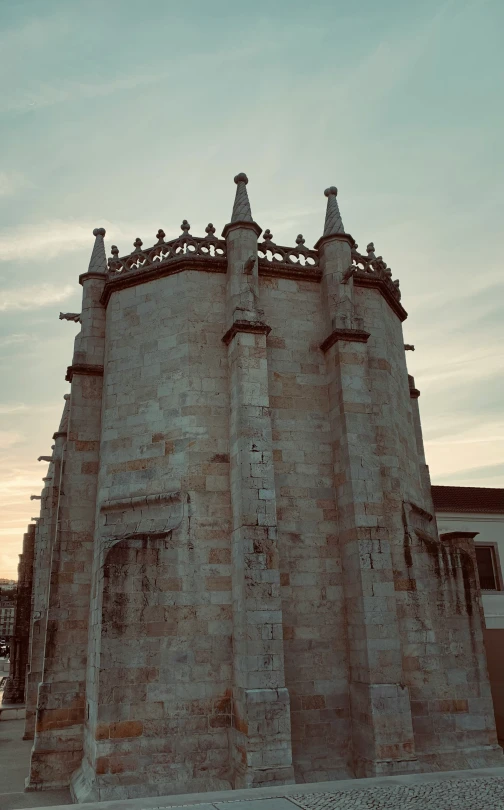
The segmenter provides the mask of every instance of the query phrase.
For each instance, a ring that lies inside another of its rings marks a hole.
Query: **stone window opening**
[[[502,579],[495,545],[485,545],[479,543],[475,544],[476,559],[481,590],[484,591],[502,591]]]

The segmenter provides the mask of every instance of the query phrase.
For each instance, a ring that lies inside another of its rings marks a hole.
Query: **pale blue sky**
[[[95,225],[107,227],[107,250],[114,241],[124,254],[138,235],[149,245],[159,227],[175,236],[184,217],[199,235],[211,219],[219,230],[229,220],[237,171],[247,171],[253,214],[262,227],[272,229],[276,242],[291,245],[300,231],[312,245],[323,229],[325,186],[337,184],[344,224],[363,248],[371,239],[399,279],[409,319],[404,324],[405,340],[416,345],[407,362],[422,393],[420,401],[429,464],[434,482],[482,486],[504,486],[502,317],[503,114],[502,0],[460,0],[414,3],[397,0],[227,2],[152,0],[18,0],[0,4],[0,129],[0,360],[2,387],[0,398],[0,575],[14,575],[24,527],[37,508],[28,495],[39,494],[46,465],[35,462],[38,455],[48,454],[68,384],[63,380],[78,326],[58,320],[59,311],[80,311],[79,273],[86,269]]]

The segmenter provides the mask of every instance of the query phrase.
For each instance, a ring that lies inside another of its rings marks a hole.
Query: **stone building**
[[[450,532],[465,533],[474,539],[484,618],[484,639],[498,738],[504,746],[504,573],[502,567],[504,556],[504,488],[445,486],[433,485],[432,490],[438,528],[442,541],[445,534]]]
[[[27,736],[34,736],[29,790],[70,785],[76,800],[83,801],[500,764],[482,635],[482,618],[472,542],[455,531],[443,544],[439,541],[422,441],[416,388],[407,373],[399,285],[370,243],[364,256],[343,226],[334,186],[328,189],[324,232],[312,250],[299,235],[294,247],[279,246],[252,218],[245,175],[239,174],[231,219],[219,239],[210,223],[203,238],[192,236],[184,219],[181,236],[168,242],[162,229],[149,249],[136,238],[133,253],[105,260],[104,230],[98,227],[88,271],[81,274],[82,312],[59,316],[82,322],[67,375],[70,385],[43,492],[37,534],[34,612],[28,692]]]
[[[10,657],[9,675],[4,690],[2,700],[3,704],[23,704],[25,700],[25,685],[26,675],[29,659],[29,645],[31,629],[31,616],[33,581],[35,534],[36,528],[35,524],[29,524],[23,539],[23,550],[19,557],[18,570],[18,583],[16,591],[16,601],[13,632],[9,641]]]
[[[13,636],[14,632],[15,613],[16,603],[16,586],[12,587],[8,586],[4,587],[0,581],[0,639],[4,639],[7,641]]]

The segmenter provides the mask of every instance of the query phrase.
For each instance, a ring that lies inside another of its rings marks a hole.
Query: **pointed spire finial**
[[[259,238],[262,230],[258,224],[253,219],[247,191],[248,178],[246,174],[242,172],[233,177],[237,186],[231,219],[229,223],[223,229],[222,235],[225,239],[229,231],[232,227],[238,225],[248,227],[255,231]]]
[[[343,234],[345,232],[337,200],[338,189],[335,186],[331,186],[324,191],[324,193],[327,198],[327,205],[325,223],[323,236],[327,236],[335,234]]]
[[[95,242],[89,264],[88,272],[101,273],[105,274],[107,271],[107,263],[104,244],[104,237],[106,233],[105,229],[101,227],[93,229],[93,234],[95,237]]]
[[[240,222],[253,222],[250,204],[246,187],[248,183],[248,179],[246,174],[242,172],[233,177],[237,187],[231,220],[231,223]]]

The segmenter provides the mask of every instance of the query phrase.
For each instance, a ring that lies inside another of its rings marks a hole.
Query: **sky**
[[[273,232],[276,243],[293,246],[300,231],[312,245],[323,231],[326,186],[337,185],[344,226],[363,247],[371,240],[401,282],[402,302],[410,315],[404,324],[405,341],[417,347],[406,358],[419,390],[426,451],[433,483],[472,486],[504,486],[502,223],[504,123],[502,37],[504,10],[503,0],[423,0],[422,4],[393,0],[257,0],[253,2],[147,0],[18,0],[0,3],[0,381],[0,576],[15,577],[24,530],[39,508],[29,497],[40,492],[47,465],[36,458],[48,454],[69,385],[64,379],[78,325],[57,319],[60,311],[81,311],[80,273],[87,269],[95,227],[105,226],[107,249],[117,243],[121,255],[132,250],[137,235],[150,247],[160,226],[170,238],[179,234],[181,219],[188,218],[193,234],[202,235],[209,220],[220,230],[230,217],[235,188],[232,176],[245,170],[254,219]]]

